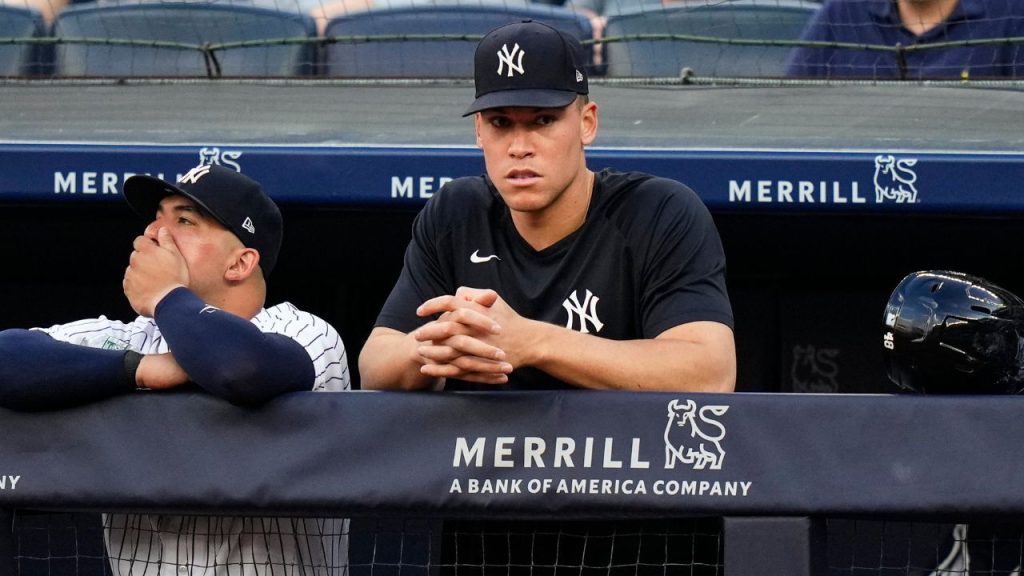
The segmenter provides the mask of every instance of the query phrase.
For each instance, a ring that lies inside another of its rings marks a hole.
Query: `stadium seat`
[[[36,11],[24,8],[0,4],[0,38],[31,38],[45,35],[42,16]],[[30,44],[0,44],[0,76],[9,77],[30,73],[40,51],[37,46]]]
[[[180,1],[164,2],[143,2],[93,3],[71,7],[60,13],[53,27],[53,35],[61,39],[90,38],[176,43],[197,47],[209,43],[215,44],[280,39],[310,38],[315,36],[315,25],[312,16],[250,5]],[[214,59],[208,60],[198,48],[181,48],[172,46],[118,45],[99,43],[68,43],[59,45],[55,52],[55,75],[66,77],[92,76],[141,77],[199,77],[203,76],[264,77],[307,75],[312,73],[316,49],[312,43],[277,44],[216,50],[212,52]]]
[[[821,4],[804,0],[737,0],[733,2],[688,4],[684,2],[653,8],[645,7],[608,16],[605,38],[642,34],[670,34],[739,39],[798,40],[804,26]],[[696,76],[739,77],[777,77],[783,75],[790,47],[779,46],[727,44],[664,39],[660,40],[613,41],[604,45],[608,67],[606,75],[617,77],[680,76],[684,68],[690,68]]]
[[[335,17],[326,25],[326,38],[377,35],[440,34],[463,36],[441,41],[411,40],[356,42],[338,41],[327,45],[324,61],[326,75],[336,77],[367,78],[453,78],[473,76],[473,55],[479,37],[499,26],[522,19],[532,19],[545,22],[584,41],[592,37],[590,23],[584,16],[560,7],[535,4],[462,2],[416,6],[392,7]]]

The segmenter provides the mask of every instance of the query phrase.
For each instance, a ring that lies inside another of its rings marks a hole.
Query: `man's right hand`
[[[188,375],[179,365],[171,353],[153,354],[144,355],[136,372],[136,385],[141,388],[160,390],[173,388],[186,383],[190,380]]]
[[[130,257],[123,281],[124,292],[134,310],[143,317],[152,317],[157,305],[163,297],[176,288],[189,285],[190,280],[188,267],[173,238],[167,228],[161,227],[159,229],[137,237],[133,244],[134,250]]]
[[[505,384],[514,367],[506,359],[506,352],[491,342],[502,331],[502,327],[489,316],[489,307],[499,300],[495,291],[462,287],[458,289],[455,295],[447,295],[434,298],[421,305],[417,312],[420,317],[439,315],[436,319],[415,330],[412,335],[420,344],[417,350],[423,363],[421,374],[439,378],[453,378],[467,381],[490,384]]]

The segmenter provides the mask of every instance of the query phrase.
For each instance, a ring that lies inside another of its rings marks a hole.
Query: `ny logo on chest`
[[[566,311],[568,316],[565,327],[569,329],[577,330],[582,333],[600,332],[604,325],[598,317],[597,306],[600,299],[587,288],[582,303],[578,296],[578,290],[574,290],[562,303],[563,307]]]

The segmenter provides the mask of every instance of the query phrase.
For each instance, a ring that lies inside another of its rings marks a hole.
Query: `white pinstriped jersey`
[[[348,521],[343,519],[313,518],[278,518],[104,514],[104,534],[113,573],[119,576],[341,576],[347,573]],[[262,332],[285,335],[303,346],[313,362],[316,376],[313,387],[314,391],[343,391],[351,388],[346,352],[339,333],[327,322],[288,303],[283,303],[261,311],[251,320]],[[153,319],[140,316],[130,324],[101,317],[40,329],[57,340],[97,348],[138,351],[143,354],[166,353],[168,347]]]
[[[294,340],[304,347],[313,362],[316,375],[313,391],[341,391],[350,389],[350,379],[345,348],[339,335],[331,324],[286,302],[261,311],[251,320],[262,332],[281,334]],[[41,329],[57,340],[90,347],[117,350],[132,350],[144,354],[168,353],[168,347],[153,318],[139,317],[129,324],[101,317],[93,319],[88,319]]]

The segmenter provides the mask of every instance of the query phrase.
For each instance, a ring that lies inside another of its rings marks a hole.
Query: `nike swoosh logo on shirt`
[[[479,250],[475,250],[471,255],[469,260],[473,263],[482,263],[487,262],[493,260],[501,260],[497,255],[481,256],[479,254]]]

